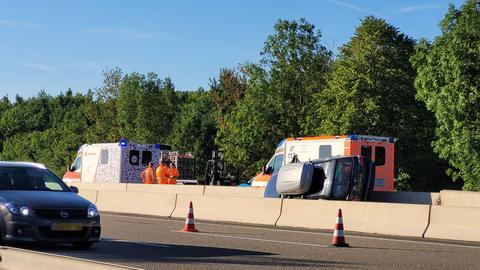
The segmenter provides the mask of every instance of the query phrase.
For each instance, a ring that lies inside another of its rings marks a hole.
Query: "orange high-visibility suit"
[[[168,184],[176,184],[177,180],[177,179],[179,176],[179,171],[174,167],[170,167],[168,171],[169,176],[168,180]]]
[[[156,171],[156,175],[158,183],[159,184],[168,184],[168,167],[164,164],[163,164],[159,166]]]
[[[144,184],[154,184],[155,182],[155,175],[153,167],[149,166],[141,173],[141,177],[142,179]]]

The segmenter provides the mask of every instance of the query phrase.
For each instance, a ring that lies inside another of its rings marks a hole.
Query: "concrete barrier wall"
[[[480,208],[480,192],[459,191],[455,190],[443,190],[440,192],[441,204],[442,206],[463,207],[476,207]]]
[[[95,204],[96,204],[97,199],[97,195],[98,191],[97,190],[81,189],[79,191],[79,195],[84,198]]]
[[[126,190],[129,192],[144,192],[155,193],[177,194],[198,195],[202,195],[204,192],[204,186],[200,185],[160,185],[154,184],[156,185],[134,184],[127,184]]]
[[[475,241],[480,241],[480,232],[479,228],[480,220],[480,208],[470,207],[461,207],[439,206],[432,206],[429,226],[424,237],[456,240]]]
[[[401,203],[408,204],[415,204],[438,205],[440,202],[440,193],[418,192],[372,192],[369,197],[369,200],[375,202]]]
[[[154,215],[169,217],[175,208],[176,198],[177,195],[173,194],[150,193],[140,192],[111,191],[107,190],[99,190],[98,193],[96,206],[97,204],[99,211],[109,211],[114,212],[135,214]]]
[[[205,188],[204,195],[211,196],[235,197],[246,197],[263,198],[264,191],[265,189],[264,188],[250,187],[242,187],[222,186],[206,186]]]
[[[82,189],[93,190],[109,190],[122,191],[126,191],[127,187],[127,183],[95,183],[75,182],[68,182],[70,183],[65,183],[70,186],[74,186],[78,187],[81,192]]]
[[[195,218],[208,220],[260,224],[267,225],[274,225],[280,214],[281,204],[282,200],[278,199],[248,198],[230,197],[183,195],[178,195],[176,208],[171,217],[182,218],[186,218],[190,201],[193,201],[194,212]]]
[[[389,204],[383,203],[359,202],[329,201],[319,200],[283,200],[282,214],[277,223],[278,226],[287,226],[320,229],[333,229],[337,218],[338,209],[342,208],[344,227],[346,231],[354,231],[392,235],[421,237],[427,226],[428,222],[428,218],[429,206],[425,205]]]
[[[44,253],[31,251],[15,248],[0,247],[0,269],[9,270],[46,270],[57,269],[80,270],[109,270],[132,269],[139,269],[137,268],[126,267],[112,264],[102,263],[92,261],[57,255],[53,255]]]
[[[344,216],[344,226],[347,231],[353,231],[393,235],[422,237],[425,231],[425,237],[457,240],[480,241],[480,231],[476,227],[480,222],[480,193],[446,190],[439,193],[375,193],[371,196],[377,201],[387,201],[396,203],[328,201],[323,200],[267,199],[262,198],[263,189],[211,186],[165,185],[119,184],[88,184],[82,183],[79,187],[81,196],[97,204],[100,211],[106,211],[183,218],[187,215],[189,202],[193,200],[196,218],[207,220],[298,227],[317,229],[334,229],[338,208],[342,209]],[[440,198],[442,205],[436,205]]]

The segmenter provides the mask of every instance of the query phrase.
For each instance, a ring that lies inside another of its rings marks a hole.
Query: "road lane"
[[[368,235],[354,235],[348,233],[348,224],[345,224],[347,241],[352,248],[333,248],[329,246],[331,239],[331,232],[306,231],[202,222],[197,221],[196,226],[200,233],[186,233],[180,232],[185,221],[147,217],[103,214],[102,219],[102,237],[106,239],[89,250],[79,250],[69,246],[35,247],[37,250],[70,256],[120,264],[147,269],[275,269],[283,268],[288,269],[478,269],[480,264],[480,246],[459,242],[444,242],[419,240],[408,238],[385,238]]]

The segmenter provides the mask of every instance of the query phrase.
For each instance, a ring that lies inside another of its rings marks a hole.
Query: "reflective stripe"
[[[344,236],[344,231],[342,230],[335,230],[333,236],[336,237],[344,237],[345,235]]]

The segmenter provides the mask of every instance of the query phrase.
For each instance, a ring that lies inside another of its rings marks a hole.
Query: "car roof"
[[[27,162],[18,162],[4,161],[0,161],[0,168],[3,167],[16,167],[33,168],[46,169],[45,165],[39,163]]]

